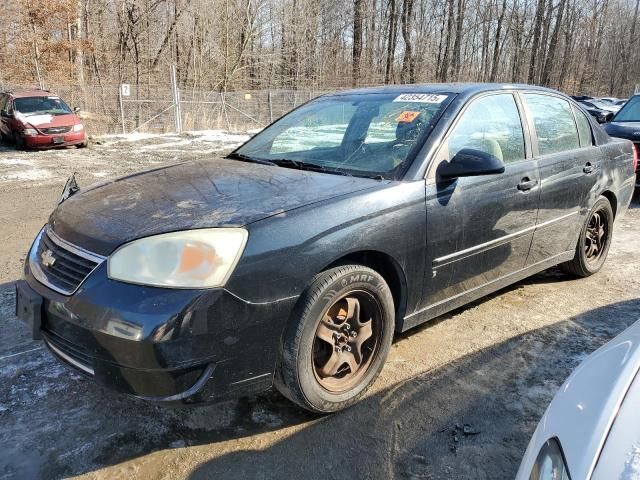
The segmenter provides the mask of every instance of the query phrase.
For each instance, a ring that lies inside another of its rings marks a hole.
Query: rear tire
[[[614,215],[611,205],[608,199],[601,195],[595,203],[589,213],[581,231],[577,245],[574,258],[570,261],[559,265],[561,270],[569,274],[580,277],[586,277],[597,273],[602,267],[605,262],[612,240]]]
[[[389,351],[393,337],[394,325],[394,304],[390,289],[380,274],[370,268],[358,265],[344,265],[323,272],[316,276],[300,298],[283,338],[275,379],[275,386],[282,394],[305,409],[319,413],[335,412],[351,406],[361,399],[380,373]]]

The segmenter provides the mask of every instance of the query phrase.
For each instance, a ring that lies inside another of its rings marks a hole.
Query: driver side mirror
[[[75,106],[73,110],[75,114],[79,113],[81,111],[80,107],[76,106],[76,108]]]
[[[500,159],[493,155],[483,151],[470,148],[463,148],[454,155],[450,162],[442,162],[438,167],[436,172],[438,176],[443,179],[454,179],[460,177],[478,176],[483,175],[499,174],[505,171],[504,163]]]
[[[0,113],[2,117],[7,118],[13,118],[14,116],[13,114],[5,111],[3,111]]]

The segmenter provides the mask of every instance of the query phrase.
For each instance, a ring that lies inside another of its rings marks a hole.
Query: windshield
[[[71,109],[67,106],[65,102],[58,97],[53,96],[45,97],[40,96],[38,97],[25,97],[15,99],[14,103],[16,111],[26,116],[39,114],[58,115],[64,115],[72,113]]]
[[[305,168],[356,176],[394,178],[413,157],[451,98],[448,94],[397,94],[380,93],[322,97],[306,104],[285,116],[258,134],[235,152],[232,157],[272,163],[291,168]]]
[[[640,122],[640,96],[635,96],[628,101],[621,109],[616,115],[613,121],[618,122]]]

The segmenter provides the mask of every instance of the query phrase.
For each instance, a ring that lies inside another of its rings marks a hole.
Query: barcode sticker
[[[395,98],[392,102],[404,102],[425,103],[438,104],[443,102],[447,97],[447,95],[429,94],[421,94],[418,93],[414,94],[402,94]]]

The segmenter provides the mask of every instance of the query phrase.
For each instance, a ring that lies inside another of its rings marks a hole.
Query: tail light
[[[632,149],[633,147],[633,168],[634,172],[638,170],[638,166],[640,157],[640,145],[634,143]]]

